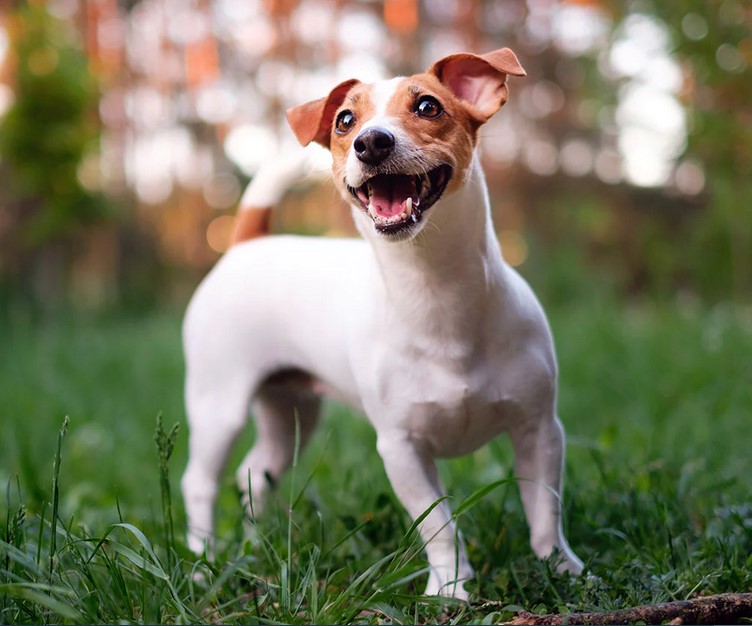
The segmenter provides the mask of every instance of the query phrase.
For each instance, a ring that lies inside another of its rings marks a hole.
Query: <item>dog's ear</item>
[[[527,74],[510,48],[502,48],[483,55],[465,53],[453,54],[438,61],[427,71],[433,74],[459,98],[469,104],[479,115],[480,120],[484,122],[500,109],[508,98],[508,89],[506,83],[507,75],[522,76]]]
[[[316,100],[288,109],[286,113],[287,121],[300,144],[305,146],[314,141],[328,149],[330,142],[330,136],[334,115],[342,103],[345,97],[352,87],[360,82],[354,78],[343,82],[333,88],[327,97]]]

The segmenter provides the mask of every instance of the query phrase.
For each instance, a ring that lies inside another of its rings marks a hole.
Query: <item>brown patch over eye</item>
[[[472,160],[473,151],[477,140],[477,126],[467,106],[453,95],[435,76],[424,74],[404,79],[387,105],[386,113],[398,121],[414,150],[420,153],[422,162],[436,165],[442,163],[452,166],[453,174],[447,189],[451,191],[464,180],[465,174]]]

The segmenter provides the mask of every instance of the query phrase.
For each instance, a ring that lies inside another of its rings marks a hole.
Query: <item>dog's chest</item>
[[[507,429],[520,413],[520,405],[513,392],[504,382],[504,377],[494,361],[480,359],[464,363],[463,359],[416,357],[409,349],[373,363],[372,376],[365,380],[363,389],[366,411],[377,430],[395,428],[405,431],[429,444],[434,455],[451,457],[468,453],[480,447],[490,439]]]
[[[422,399],[418,397],[412,402],[409,409],[402,417],[402,426],[414,436],[426,441],[436,456],[452,457],[469,453],[479,448],[500,433],[507,430],[515,416],[519,414],[519,404],[512,398],[502,398],[461,385],[453,394],[439,394],[439,397]]]

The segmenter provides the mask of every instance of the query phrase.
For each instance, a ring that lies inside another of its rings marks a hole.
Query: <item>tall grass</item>
[[[166,433],[158,417],[155,437],[163,502],[164,532],[160,542],[154,542],[136,525],[122,521],[111,525],[99,537],[72,523],[58,523],[54,495],[52,520],[29,520],[37,532],[37,542],[27,541],[25,508],[21,503],[6,520],[5,539],[0,544],[0,553],[5,557],[0,576],[3,598],[1,623],[56,623],[63,621],[90,623],[138,622],[142,623],[228,621],[269,621],[289,623],[347,623],[369,617],[385,616],[396,621],[411,621],[394,598],[411,598],[399,590],[427,571],[421,560],[415,522],[394,549],[356,573],[348,569],[347,585],[342,584],[345,568],[332,568],[331,551],[340,546],[292,541],[296,533],[295,503],[301,500],[291,480],[287,523],[283,533],[283,525],[257,536],[255,547],[261,557],[250,556],[242,546],[225,547],[215,565],[187,554],[183,545],[175,540],[171,527],[172,502],[168,466],[177,427]],[[54,459],[53,494],[57,494],[62,449],[59,445]],[[428,601],[425,609],[438,614],[448,602]],[[66,417],[57,442],[62,443],[69,422]],[[49,556],[49,571],[43,571],[42,557]],[[254,570],[261,559],[265,564],[263,575]],[[5,500],[9,512],[14,506],[10,495]],[[468,609],[455,603],[463,615]]]
[[[706,310],[645,304],[629,307],[597,302],[549,311],[557,340],[561,370],[560,412],[569,436],[564,518],[570,542],[595,576],[581,579],[555,575],[553,562],[533,558],[512,469],[510,446],[502,437],[471,456],[443,463],[440,468],[477,574],[468,585],[475,601],[469,606],[419,596],[428,574],[414,527],[393,495],[376,452],[373,432],[342,406],[330,405],[320,430],[248,533],[229,474],[220,495],[216,561],[193,557],[183,542],[184,515],[173,489],[185,462],[185,434],[153,420],[177,422],[182,416],[179,320],[167,315],[138,320],[71,320],[36,328],[19,323],[0,333],[5,358],[0,361],[1,420],[0,477],[6,489],[0,510],[0,623],[121,622],[339,623],[496,622],[511,618],[517,608],[547,612],[608,609],[710,593],[752,590],[752,439],[748,427],[752,406],[752,316],[749,311],[726,308]],[[251,427],[232,459],[236,464],[252,439]]]

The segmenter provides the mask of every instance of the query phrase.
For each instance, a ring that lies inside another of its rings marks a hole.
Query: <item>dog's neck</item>
[[[455,192],[441,199],[431,210],[430,220],[416,238],[402,242],[385,241],[362,216],[356,214],[356,224],[365,226],[359,229],[374,251],[377,269],[390,302],[402,319],[411,320],[431,332],[441,332],[445,337],[467,332],[467,328],[480,321],[480,317],[484,314],[487,289],[492,276],[498,277],[501,273],[493,270],[502,264],[498,241],[494,233],[485,178],[476,154],[468,170],[465,181]]]

